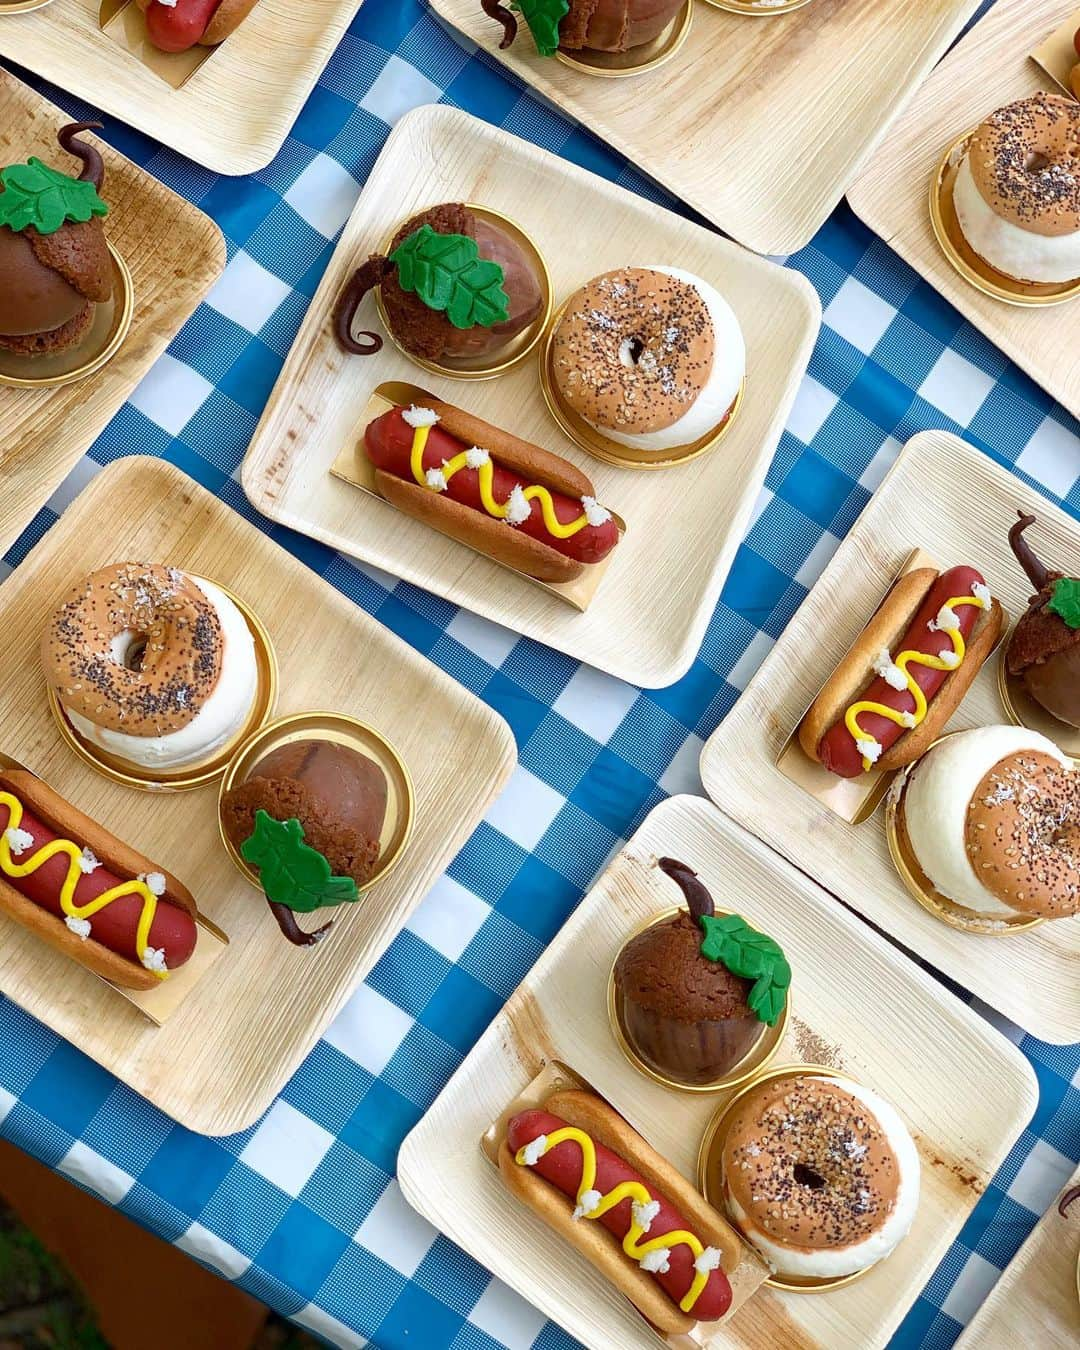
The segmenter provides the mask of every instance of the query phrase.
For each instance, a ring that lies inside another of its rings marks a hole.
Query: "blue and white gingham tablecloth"
[[[935,426],[955,431],[1077,514],[1080,507],[1080,427],[841,207],[808,248],[786,261],[809,276],[824,303],[824,327],[750,529],[691,673],[671,689],[643,693],[416,590],[375,576],[318,544],[258,520],[238,487],[237,468],[340,230],[393,123],[412,106],[435,101],[456,105],[678,210],[620,158],[521,88],[489,58],[460,46],[417,0],[367,0],[273,165],[249,179],[222,179],[110,120],[106,138],[218,220],[230,244],[227,274],[0,566],[0,577],[17,563],[101,465],[134,452],[165,456],[258,525],[501,712],[514,729],[521,760],[508,789],[263,1120],[241,1136],[208,1139],[184,1131],[7,1000],[0,999],[0,1130],[6,1137],[333,1344],[396,1350],[556,1350],[573,1342],[408,1209],[393,1178],[397,1147],[573,908],[611,852],[666,794],[699,791],[698,752],[812,585],[906,439]],[[899,1331],[895,1347],[948,1347],[1080,1158],[1080,1047],[1046,1046],[988,1014],[1033,1062],[1042,1091],[1037,1114]],[[91,110],[47,86],[43,91],[79,117]]]

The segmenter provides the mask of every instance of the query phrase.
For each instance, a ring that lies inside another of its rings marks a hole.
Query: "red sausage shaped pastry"
[[[698,1322],[719,1321],[731,1307],[732,1291],[726,1271],[734,1271],[742,1255],[734,1231],[691,1185],[613,1110],[590,1092],[566,1091],[551,1095],[540,1110],[526,1110],[510,1118],[497,1161],[505,1184],[617,1286],[655,1327],[667,1334],[686,1333]]]
[[[33,774],[21,769],[0,769],[0,910],[73,959],[121,988],[149,990],[190,959],[197,941],[196,908],[192,896],[182,884],[71,805]]]
[[[919,568],[901,576],[812,705],[799,727],[798,738],[806,754],[840,777],[851,778],[875,768],[892,771],[915,762],[940,735],[1000,637],[1003,615],[999,601],[993,599],[982,575],[970,566],[957,566],[939,575],[933,568]]]
[[[259,0],[136,0],[146,17],[148,35],[152,43],[161,50],[172,53],[186,51],[197,45],[216,46],[232,34],[257,4]]]
[[[365,452],[375,469],[375,486],[381,495],[405,513],[527,575],[548,582],[566,582],[580,576],[586,566],[603,560],[619,542],[618,528],[610,513],[596,502],[594,486],[583,473],[567,461],[437,399],[421,407],[395,407],[369,424],[364,435]]]

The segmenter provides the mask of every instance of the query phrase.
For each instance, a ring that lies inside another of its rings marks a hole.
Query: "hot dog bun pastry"
[[[36,776],[22,769],[0,769],[0,911],[96,974],[123,988],[148,991],[189,959],[197,942],[197,911],[193,897],[180,881],[77,809]]]
[[[364,432],[364,450],[375,471],[375,486],[380,494],[400,510],[509,567],[549,583],[567,582],[581,575],[587,566],[601,561],[617,545],[620,533],[610,513],[596,502],[594,486],[586,475],[566,460],[440,400],[431,399],[421,407],[396,407],[371,422]]]
[[[931,568],[919,568],[901,576],[808,710],[797,732],[803,752],[840,777],[855,777],[873,767],[888,771],[914,763],[940,735],[1000,637],[1004,615],[978,570],[962,565],[940,574]]]
[[[657,1329],[668,1334],[687,1333],[697,1322],[718,1321],[731,1307],[729,1276],[741,1259],[740,1243],[732,1228],[669,1162],[662,1158],[621,1116],[590,1092],[566,1091],[552,1094],[538,1110],[524,1110],[510,1119],[497,1159],[504,1184],[610,1280]]]

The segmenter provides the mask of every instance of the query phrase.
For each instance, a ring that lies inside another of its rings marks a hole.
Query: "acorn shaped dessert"
[[[1010,545],[1037,593],[1032,597],[1028,609],[1018,622],[1009,641],[1005,659],[1009,674],[1020,679],[1031,698],[1055,718],[1073,728],[1080,728],[1080,579],[1048,568],[1040,561],[1023,534],[1037,520],[1033,515],[1018,513],[1019,519],[1009,532]]]
[[[285,743],[258,761],[245,781],[223,793],[220,817],[226,836],[243,858],[259,871],[259,881],[284,936],[296,946],[311,946],[327,935],[334,920],[311,932],[300,929],[295,915],[357,901],[380,863],[380,840],[387,809],[387,781],[379,765],[350,747],[326,740],[316,739]]]
[[[91,330],[96,305],[107,303],[113,294],[113,266],[101,222],[108,208],[99,195],[105,173],[102,157],[92,145],[76,138],[85,130],[101,127],[99,123],[77,123],[64,126],[57,135],[60,146],[83,163],[77,179],[49,166],[36,157],[0,169],[0,348],[26,357],[42,356],[74,349]]]
[[[384,314],[391,335],[406,354],[422,362],[499,361],[513,342],[542,316],[545,298],[540,276],[518,241],[505,229],[461,203],[445,203],[429,208],[408,220],[395,232],[386,255],[373,254],[354,274],[339,298],[334,317],[335,333],[342,348],[357,355],[371,355],[382,349],[382,337],[370,331],[355,333],[353,327],[357,309],[370,290],[379,286]]]
[[[778,944],[736,914],[717,914],[709,891],[686,863],[662,857],[657,864],[683,891],[688,908],[650,925],[625,944],[616,961],[613,973],[614,1010],[617,1024],[633,1057],[662,1080],[687,1087],[718,1086],[762,1041],[767,1027],[775,1027],[786,1010],[792,972]]]
[[[484,12],[504,26],[500,49],[507,49],[516,38],[518,26],[513,10],[521,14],[529,28],[540,56],[553,56],[558,50],[573,51],[583,50],[622,53],[651,42],[663,33],[686,0],[514,0],[509,9],[498,0],[480,0]]]

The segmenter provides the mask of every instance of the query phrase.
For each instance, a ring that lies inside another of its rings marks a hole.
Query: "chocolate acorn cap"
[[[112,296],[113,280],[112,264],[99,217],[107,210],[97,194],[104,180],[104,161],[95,147],[76,138],[84,130],[100,127],[100,123],[77,123],[64,126],[57,135],[60,146],[83,163],[78,178],[64,175],[35,160],[5,169],[0,204],[0,346],[30,355],[76,346],[91,324],[94,304],[106,302]],[[15,180],[43,178],[52,192],[28,190]],[[38,204],[46,199],[52,204],[48,213]]]
[[[398,342],[411,356],[435,362],[449,358],[482,356],[500,349],[532,323],[541,312],[543,300],[539,279],[518,243],[496,224],[480,219],[462,203],[445,203],[429,208],[408,220],[394,235],[387,255],[372,255],[354,274],[339,298],[334,315],[334,330],[340,346],[356,355],[371,355],[382,349],[382,337],[371,331],[353,334],[356,311],[369,290],[380,285],[389,328]]]

